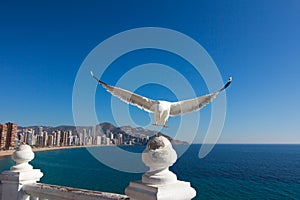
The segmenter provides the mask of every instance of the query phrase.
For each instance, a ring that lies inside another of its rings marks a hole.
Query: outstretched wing
[[[212,101],[216,97],[219,92],[215,92],[215,93],[210,94],[199,97],[192,99],[176,102],[172,103],[171,106],[170,112],[170,116],[175,116],[185,114],[191,112],[197,111],[199,110]]]
[[[154,112],[154,105],[158,103],[157,102],[153,100],[136,94],[121,88],[111,86],[101,81],[96,77],[94,76],[92,72],[91,73],[92,77],[97,80],[99,84],[100,84],[109,92],[113,95],[117,97],[124,102],[138,107],[141,109],[143,109],[148,112]]]
[[[217,91],[213,93],[198,97],[193,99],[185,100],[177,102],[172,103],[171,106],[170,112],[170,116],[175,116],[180,115],[191,112],[197,111],[204,107],[206,105],[214,100],[218,94],[229,86],[232,80],[231,76],[228,81],[224,86],[224,87]]]

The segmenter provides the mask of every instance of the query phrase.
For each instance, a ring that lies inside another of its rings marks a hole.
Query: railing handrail
[[[22,189],[25,194],[30,196],[54,200],[107,200],[129,200],[129,197],[125,195],[105,192],[101,192],[95,191],[69,187],[39,183],[36,183],[32,184],[27,184],[22,187]]]

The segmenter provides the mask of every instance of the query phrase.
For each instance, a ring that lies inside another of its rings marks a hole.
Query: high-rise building
[[[85,129],[83,129],[83,145],[86,145],[87,137],[87,130]]]
[[[83,140],[84,142],[83,133],[79,133],[79,144],[80,146],[85,144],[84,143]]]
[[[25,143],[29,145],[33,145],[33,134],[34,134],[32,129],[27,129],[26,132],[26,139]]]
[[[37,138],[36,145],[39,147],[43,147],[43,143],[44,137],[42,135],[38,135],[36,136]]]
[[[61,131],[57,130],[59,131],[55,131],[55,137],[54,135],[55,139],[54,142],[55,140],[55,146],[61,146],[61,141],[60,143],[61,137]]]
[[[54,136],[52,135],[48,135],[47,146],[48,146],[52,147],[54,144]]]
[[[5,149],[7,134],[7,125],[5,124],[0,124],[0,149]]]
[[[6,143],[6,147],[8,150],[11,146],[13,149],[16,145],[17,133],[17,124],[16,124],[10,122],[6,123],[7,127],[7,133],[8,131]]]
[[[73,139],[72,131],[71,130],[67,132],[67,145],[70,146],[72,145]]]
[[[92,129],[92,136],[97,136],[96,130],[96,126],[93,126]]]
[[[101,145],[101,136],[96,136],[96,145]]]
[[[106,138],[106,145],[110,145],[111,143],[111,142],[110,138]]]
[[[79,140],[79,139],[78,135],[73,135],[72,138],[72,144],[77,146],[80,145]]]
[[[120,132],[118,135],[117,141],[117,145],[122,145],[123,143],[123,136]]]
[[[111,131],[110,133],[110,139],[113,140],[114,139],[114,135]]]
[[[25,139],[26,135],[26,134],[23,130],[18,136],[19,141],[20,145],[21,143],[25,143],[26,137]]]
[[[48,133],[49,132],[45,131],[43,133],[43,147],[46,147],[48,143]]]
[[[103,132],[103,130],[100,124],[99,124],[95,126],[95,133],[97,136],[105,134]]]
[[[53,139],[53,146],[56,146],[56,143],[57,131],[52,131]]]
[[[106,145],[107,145],[106,140],[107,142],[107,138],[106,135],[102,135],[101,138],[101,144]]]
[[[43,127],[39,127],[38,130],[38,135],[43,136]]]
[[[68,139],[68,133],[69,132],[66,131],[62,132],[61,145],[62,146],[67,146],[68,144],[67,145]]]
[[[16,146],[17,134],[17,124],[16,124],[9,122],[5,124],[0,124],[0,148],[8,150],[8,149],[13,148]]]

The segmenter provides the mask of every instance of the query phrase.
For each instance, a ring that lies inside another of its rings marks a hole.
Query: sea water
[[[216,145],[210,154],[203,159],[199,159],[198,156],[200,145],[191,145],[188,149],[169,170],[177,174],[178,179],[191,182],[192,187],[196,188],[197,194],[196,199],[300,199],[300,145]],[[130,181],[141,179],[142,173],[127,173],[116,170],[106,166],[93,157],[86,148],[76,148],[74,149],[69,149],[39,152],[35,152],[35,159],[30,163],[36,168],[41,169],[44,174],[40,182],[45,183],[59,185],[117,193],[123,193]],[[10,157],[0,157],[0,171],[6,170],[14,164]],[[145,147],[140,146],[121,147],[127,151],[142,152]],[[118,147],[92,147],[99,148],[99,152],[109,152],[111,148],[120,148]],[[179,152],[186,147],[180,145],[173,147]]]

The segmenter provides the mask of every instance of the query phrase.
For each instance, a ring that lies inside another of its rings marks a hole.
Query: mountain
[[[119,128],[121,129],[121,130],[134,137],[147,137],[147,136],[151,138],[157,134],[157,135],[161,135],[169,139],[169,141],[174,145],[187,144],[189,144],[185,141],[176,140],[160,132],[155,131],[147,129],[141,128],[143,127],[138,127],[134,128],[130,126],[123,126]]]

